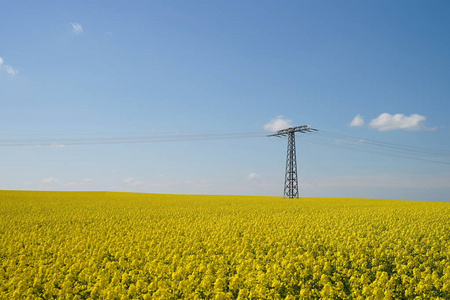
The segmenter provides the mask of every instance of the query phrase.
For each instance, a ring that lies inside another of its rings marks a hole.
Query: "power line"
[[[370,144],[372,145],[400,150],[420,154],[432,156],[441,155],[450,155],[450,151],[441,149],[437,149],[426,147],[409,146],[375,140],[365,138],[355,137],[324,131],[320,131],[322,134],[340,138],[347,139],[353,142],[358,143]]]
[[[122,136],[100,137],[63,138],[40,138],[0,139],[0,147],[5,146],[51,146],[56,144],[65,145],[87,145],[110,144],[152,143],[167,142],[192,141],[209,140],[234,139],[264,137],[265,137],[265,131],[242,131],[240,132],[198,133],[184,134],[160,135],[144,135]]]
[[[266,137],[268,132],[261,130],[237,131],[214,132],[212,131],[158,134],[140,133],[126,133],[94,134],[87,136],[80,133],[68,134],[0,134],[0,147],[20,147],[74,145],[101,145],[176,142],[240,139]],[[326,131],[319,130],[314,131],[307,135],[302,135],[302,138],[309,142],[327,146],[343,148],[350,150],[377,154],[448,165],[450,164],[446,159],[450,159],[450,151],[425,147],[410,146],[370,139],[345,135]],[[274,137],[283,138],[283,135],[276,135]]]
[[[396,144],[370,140],[347,136],[327,133],[330,135],[322,135],[325,139],[317,137],[322,136],[319,134],[315,136],[302,136],[304,140],[313,143],[327,146],[343,148],[349,150],[371,153],[388,156],[435,163],[441,164],[450,165],[450,162],[441,160],[448,158],[450,154],[444,150],[430,149],[422,147],[413,147]],[[332,136],[339,136],[349,138],[346,140],[326,139]]]

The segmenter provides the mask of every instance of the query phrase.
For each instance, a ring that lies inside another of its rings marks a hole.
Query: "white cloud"
[[[407,188],[450,188],[450,177],[446,174],[439,175],[433,174],[418,174],[414,175],[410,174],[379,174],[377,175],[365,175],[343,176],[333,177],[323,181],[318,182],[314,185],[321,188],[328,187],[378,187]]]
[[[73,32],[76,34],[80,34],[83,33],[83,29],[81,25],[82,24],[76,23],[71,23]]]
[[[353,127],[360,127],[364,125],[364,121],[360,114],[356,115],[352,121],[351,120],[350,126]]]
[[[18,74],[19,73],[18,70],[15,69],[10,66],[5,65],[4,67],[3,65],[3,69],[9,74],[13,76]]]
[[[124,179],[123,183],[126,183],[127,184],[132,182],[133,181],[133,177],[129,177],[125,179]]]
[[[247,179],[250,180],[260,177],[260,175],[255,172],[251,172],[253,173],[248,174]]]
[[[0,71],[2,70],[9,74],[13,76],[18,74],[19,73],[18,70],[17,70],[12,67],[8,65],[5,65],[4,62],[3,58],[0,57]]]
[[[264,125],[264,129],[274,132],[291,127],[292,127],[292,120],[286,119],[281,115],[280,115],[273,119],[268,123]]]
[[[107,189],[114,190],[120,190],[124,191],[137,190],[147,192],[155,192],[155,191],[163,193],[186,193],[187,190],[195,190],[196,193],[201,193],[202,188],[208,188],[212,186],[209,182],[195,181],[189,181],[191,180],[183,181],[161,182],[144,181],[142,180],[137,180],[133,177],[129,177],[122,180],[123,186],[112,186]]]
[[[85,186],[90,184],[94,181],[93,180],[89,178],[85,178],[80,181],[76,182],[69,182],[64,184],[65,187],[80,186]]]
[[[358,144],[366,142],[366,140],[365,139],[353,138],[345,138],[343,139],[336,139],[333,141],[337,144]]]
[[[51,147],[62,148],[66,147],[65,146],[64,144],[57,143],[53,143],[52,142]]]
[[[57,179],[53,177],[51,177],[43,179],[39,182],[48,184],[53,183],[57,183],[58,181]]]
[[[129,177],[125,179],[124,179],[123,183],[127,185],[127,186],[134,187],[141,186],[145,185],[145,182],[137,180],[133,180],[135,179],[133,177]]]
[[[426,119],[426,117],[418,114],[413,114],[409,116],[405,116],[404,114],[398,114],[392,115],[388,113],[381,113],[378,117],[374,119],[370,122],[369,126],[380,131],[397,130],[397,129],[408,130],[434,130],[437,128],[429,128],[425,127],[423,123]]]

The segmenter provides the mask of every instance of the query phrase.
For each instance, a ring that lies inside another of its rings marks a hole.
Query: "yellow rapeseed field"
[[[287,199],[274,197],[167,195],[91,192],[24,192],[0,191],[0,299],[315,299],[450,299],[450,203],[354,199],[311,198]]]

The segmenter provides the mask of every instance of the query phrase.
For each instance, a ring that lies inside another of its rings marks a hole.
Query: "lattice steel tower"
[[[284,197],[293,198],[298,198],[299,196],[298,182],[297,167],[296,157],[295,136],[296,132],[304,133],[318,131],[306,125],[301,126],[293,127],[277,131],[276,133],[268,136],[282,137],[280,136],[287,136],[288,138],[287,154],[286,163],[285,181],[284,188]]]

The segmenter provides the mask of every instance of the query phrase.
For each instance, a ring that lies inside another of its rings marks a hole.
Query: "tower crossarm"
[[[285,136],[291,133],[299,132],[300,133],[306,133],[318,131],[319,130],[310,127],[306,125],[304,125],[300,126],[292,127],[280,130],[279,130],[275,133],[267,136]]]

